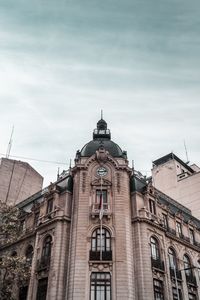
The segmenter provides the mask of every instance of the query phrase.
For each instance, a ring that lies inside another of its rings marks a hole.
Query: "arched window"
[[[170,269],[175,270],[177,270],[177,261],[175,251],[171,248],[169,248],[168,251],[169,263]]]
[[[46,237],[43,244],[42,254],[41,258],[41,262],[43,266],[48,265],[49,265],[50,262],[51,252],[52,237],[50,235]]]
[[[188,256],[188,255],[185,254],[183,258],[184,265],[184,269],[185,271],[186,277],[190,277],[192,274],[192,267],[190,259]]]
[[[200,281],[200,260],[198,260],[197,263],[198,271],[198,275]]]
[[[101,228],[97,228],[92,234],[91,243],[90,260],[112,260],[111,243],[111,238],[110,234],[108,230],[104,228],[100,229]]]
[[[179,279],[182,279],[181,272],[182,271],[178,270],[177,259],[175,251],[170,247],[168,250],[168,255],[169,263],[170,273],[171,277],[175,277]]]
[[[153,260],[159,260],[160,258],[160,254],[159,245],[157,239],[153,237],[152,236],[150,240],[151,248],[151,256]]]
[[[30,265],[32,262],[33,253],[33,249],[32,245],[29,245],[26,250],[25,257],[26,255],[26,260]]]

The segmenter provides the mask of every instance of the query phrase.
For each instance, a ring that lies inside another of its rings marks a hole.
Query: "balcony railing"
[[[196,278],[192,273],[190,274],[185,273],[186,279],[187,282],[194,285],[197,285]]]
[[[159,259],[157,259],[151,258],[152,267],[153,267],[160,270],[164,271],[164,262]]]
[[[90,261],[100,261],[101,257],[102,259],[102,261],[111,261],[112,259],[112,251],[102,251],[102,253],[99,252],[101,251],[90,251],[90,258],[89,256]]]
[[[176,278],[180,280],[182,280],[182,275],[180,270],[176,269],[175,270],[172,268],[170,268],[170,276],[175,278],[175,276],[176,274]]]
[[[186,236],[181,233],[177,234],[179,233],[175,232],[177,231],[169,227],[167,228],[167,232],[168,232],[173,235],[187,242],[188,243],[192,244],[196,246],[200,247],[200,243],[196,242],[195,240],[192,242],[189,237]]]
[[[168,232],[176,236],[176,231],[173,229],[169,227],[168,228]]]
[[[194,239],[194,243],[192,243],[196,246],[200,247],[200,243],[195,240]]]
[[[92,204],[91,209],[91,215],[94,216],[94,217],[99,215],[100,211],[99,204],[98,204],[94,203],[96,204]],[[108,203],[104,203],[103,206],[103,215],[105,215],[109,217],[111,215],[111,211],[110,206]]]
[[[49,269],[50,263],[50,257],[44,257],[37,261],[37,271],[41,271],[44,270]]]

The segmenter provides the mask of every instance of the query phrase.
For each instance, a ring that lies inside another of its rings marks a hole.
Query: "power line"
[[[9,157],[16,158],[25,159],[35,161],[49,163],[55,164],[66,165],[66,164],[67,163],[54,161],[44,160],[34,158],[19,156],[9,155]],[[7,155],[5,154],[0,153],[0,155],[5,156]]]

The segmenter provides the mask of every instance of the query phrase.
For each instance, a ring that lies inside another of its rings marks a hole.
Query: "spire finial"
[[[103,110],[101,108],[101,119],[103,119]]]

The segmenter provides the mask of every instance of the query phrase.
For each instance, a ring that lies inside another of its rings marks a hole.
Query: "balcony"
[[[90,251],[90,253],[89,257],[90,261],[100,261],[100,251]],[[112,261],[112,251],[103,251],[102,254],[102,261]]]
[[[170,268],[170,274],[171,278],[175,278],[175,276],[178,280],[182,280],[182,275],[180,270],[176,269],[175,270],[172,268]]]
[[[200,247],[200,243],[195,240],[194,241],[194,245],[198,247]]]
[[[164,271],[165,267],[164,269],[164,262],[159,259],[157,259],[151,258],[152,267],[160,270]]]
[[[181,233],[177,233],[176,230],[173,229],[169,227],[167,229],[168,234],[169,232],[170,234],[175,236],[183,240],[188,243],[192,244],[189,237],[186,236]],[[197,242],[198,246],[200,246],[200,244],[199,245]],[[196,244],[196,243],[195,241],[194,244]]]
[[[169,227],[168,228],[168,232],[171,234],[176,236],[176,231],[173,229]]]
[[[185,273],[187,283],[192,284],[196,286],[197,285],[196,278],[192,273],[189,274]]]
[[[97,203],[91,205],[91,215],[94,219],[97,215],[98,217],[100,212],[99,205],[100,204],[95,204]],[[103,215],[108,217],[109,219],[111,215],[111,212],[110,205],[106,203],[104,203],[103,206]]]
[[[37,261],[37,270],[38,272],[46,270],[48,270],[50,266],[50,257],[44,257]]]

